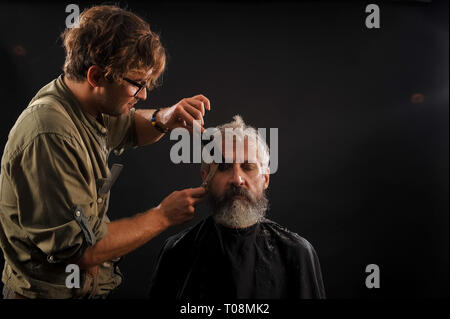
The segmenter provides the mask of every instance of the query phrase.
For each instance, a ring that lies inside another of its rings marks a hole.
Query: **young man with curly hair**
[[[187,221],[193,217],[195,205],[203,199],[205,191],[202,187],[173,192],[156,207],[135,216],[110,222],[107,216],[110,189],[121,166],[108,167],[107,160],[111,151],[120,154],[127,149],[156,142],[167,132],[180,126],[191,130],[194,119],[202,122],[205,111],[210,109],[210,102],[203,94],[184,99],[172,106],[155,110],[148,109],[134,110],[133,105],[147,96],[147,91],[154,87],[165,67],[166,55],[158,35],[151,31],[149,24],[133,13],[114,6],[94,6],[81,13],[79,27],[65,30],[62,35],[66,54],[63,74],[42,88],[19,117],[10,132],[1,163],[0,186],[0,243],[5,259],[2,280],[4,284],[4,298],[104,298],[123,281],[116,263],[121,257],[139,247],[169,227]],[[77,264],[82,273],[79,287],[68,285],[66,267],[71,264]]]

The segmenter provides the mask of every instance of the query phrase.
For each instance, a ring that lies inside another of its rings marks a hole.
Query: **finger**
[[[194,198],[199,198],[205,195],[206,193],[206,189],[203,187],[198,187],[194,188],[191,188],[186,190],[188,195]]]
[[[202,100],[194,98],[189,98],[184,100],[193,107],[200,111],[203,117],[205,114],[205,104]]]
[[[201,101],[205,103],[204,104],[207,110],[211,110],[210,103],[209,99],[204,96],[205,95],[200,94],[193,97],[193,98],[201,100]]]
[[[180,119],[185,121],[186,123],[186,124],[182,126],[187,129],[192,133],[193,123],[194,119],[191,114],[186,111],[184,107],[183,109],[182,107],[178,109],[178,117],[180,117]],[[200,127],[200,131],[203,133],[205,130],[201,124]]]
[[[190,125],[183,120],[181,126],[182,127],[188,130],[191,135],[193,134],[193,130],[194,130],[193,126]],[[200,131],[202,134],[205,130],[205,128],[201,126],[200,127]]]
[[[193,133],[193,128],[190,126],[186,124],[185,125],[184,123],[183,128],[187,129],[190,134],[192,135]]]
[[[196,108],[190,105],[185,105],[184,109],[195,119],[199,121],[200,121],[202,126],[204,125],[203,115],[202,115],[201,111],[200,111]]]
[[[181,105],[176,110],[177,116],[179,120],[183,120],[187,123],[185,124],[192,126],[193,122],[195,119],[187,110],[190,106],[187,104],[183,104]]]
[[[203,197],[194,197],[193,200],[193,205],[196,205],[202,202],[206,199],[206,196],[201,196]]]

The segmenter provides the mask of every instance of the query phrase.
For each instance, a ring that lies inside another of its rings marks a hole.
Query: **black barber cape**
[[[325,298],[325,294],[318,257],[312,245],[305,239],[268,219],[244,229],[231,229],[215,223],[211,216],[192,227],[169,238],[161,251],[152,280],[150,288],[150,298],[191,299],[254,298],[274,299],[281,298]]]

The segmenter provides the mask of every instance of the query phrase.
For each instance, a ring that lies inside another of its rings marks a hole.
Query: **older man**
[[[265,192],[269,184],[269,151],[266,143],[257,134],[256,130],[247,126],[239,116],[235,116],[234,121],[219,127],[222,137],[233,129],[234,142],[232,148],[222,147],[223,163],[202,164],[201,175],[207,187],[212,215],[191,228],[169,238],[162,249],[151,284],[150,298],[167,298],[190,299],[213,298],[325,298],[325,294],[319,261],[314,248],[307,240],[272,221],[264,217],[268,207],[268,201]],[[239,159],[236,151],[239,139],[244,146],[243,158]],[[224,146],[227,139],[223,138]]]

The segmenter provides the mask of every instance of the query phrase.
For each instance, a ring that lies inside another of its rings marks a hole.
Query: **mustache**
[[[225,192],[221,198],[220,197],[220,202],[227,201],[233,199],[233,197],[237,196],[241,196],[248,201],[252,203],[255,201],[255,200],[250,192],[250,191],[245,188],[233,185],[231,185]]]

